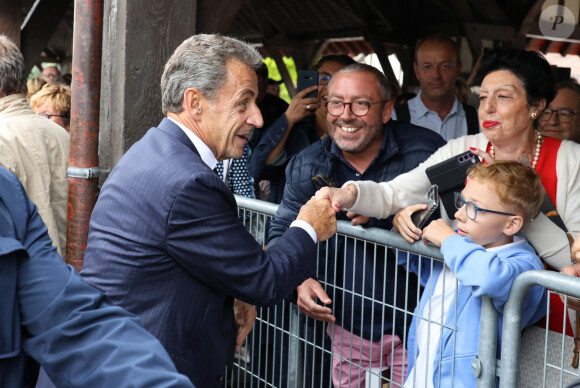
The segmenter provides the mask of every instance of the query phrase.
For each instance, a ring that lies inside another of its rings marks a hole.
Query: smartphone
[[[423,229],[426,225],[429,219],[438,206],[439,202],[438,185],[432,185],[427,195],[425,203],[428,205],[427,209],[421,210],[414,213],[411,217],[413,222],[418,228]]]
[[[453,195],[454,192],[461,192],[464,188],[467,177],[467,170],[473,165],[480,162],[479,158],[470,151],[466,151],[437,164],[427,168],[425,171],[431,183],[437,185],[442,204],[449,218],[454,220],[454,215],[456,211]]]
[[[318,77],[319,75],[317,71],[303,70],[298,71],[298,92],[299,92],[309,87],[314,86],[318,86]],[[317,89],[304,96],[307,98],[317,98]]]

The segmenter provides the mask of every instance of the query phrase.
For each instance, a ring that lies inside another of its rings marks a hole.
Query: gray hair
[[[343,68],[334,74],[329,83],[328,87],[330,90],[330,85],[337,74],[342,73],[351,73],[358,72],[371,73],[375,75],[377,79],[377,85],[379,89],[379,93],[383,102],[390,101],[391,97],[390,88],[389,83],[387,78],[381,71],[374,67],[363,63],[354,63]]]
[[[26,77],[24,74],[24,59],[19,49],[8,37],[0,34],[0,95],[4,96],[21,93],[26,93],[27,89],[26,82]]]
[[[227,62],[231,60],[237,60],[256,70],[262,64],[259,52],[252,46],[239,40],[217,34],[198,34],[187,39],[178,47],[167,62],[161,79],[162,107],[164,115],[168,112],[180,113],[183,109],[182,102],[185,91],[190,88],[194,88],[211,101],[215,99],[221,87],[225,84],[227,77]]]

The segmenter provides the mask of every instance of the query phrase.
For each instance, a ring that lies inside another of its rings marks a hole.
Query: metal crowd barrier
[[[375,228],[355,227],[344,221],[339,221],[337,237],[319,244],[318,262],[325,265],[317,267],[317,278],[331,298],[333,314],[343,317],[342,326],[349,331],[310,318],[299,311],[296,305],[288,300],[269,308],[258,308],[258,316],[252,332],[241,351],[236,355],[233,369],[228,371],[226,387],[332,387],[332,363],[337,362],[343,367],[334,374],[341,386],[370,388],[401,387],[409,367],[395,360],[394,353],[408,355],[409,349],[398,347],[393,341],[387,345],[380,342],[370,342],[370,360],[362,361],[353,356],[363,344],[361,333],[370,331],[362,325],[373,323],[387,330],[377,334],[372,326],[369,337],[397,336],[406,344],[411,321],[415,317],[427,334],[427,338],[441,347],[443,341],[441,333],[449,331],[455,356],[455,320],[446,323],[442,305],[425,307],[426,316],[419,316],[414,311],[422,292],[432,292],[433,284],[422,290],[416,278],[425,281],[429,274],[419,271],[417,278],[409,271],[409,252],[422,264],[422,271],[431,272],[437,266],[441,266],[442,257],[438,249],[421,243],[409,244],[399,234]],[[498,314],[490,300],[484,297],[480,327],[479,354],[474,358],[472,367],[480,388],[495,387],[499,376],[500,387],[518,387],[518,368],[520,360],[530,355],[520,355],[520,342],[521,302],[527,289],[537,284],[567,295],[580,297],[580,279],[546,271],[530,271],[519,276],[514,283],[504,313],[501,361],[497,359]],[[252,235],[264,246],[269,220],[275,215],[277,205],[257,200],[236,196],[240,218]],[[539,369],[543,368],[543,380],[532,386],[563,386],[578,376],[578,370],[565,367],[570,357],[564,356],[564,336],[560,339],[561,355],[557,363],[552,363],[546,355],[558,345],[554,335],[546,333],[543,352],[544,356]],[[411,371],[417,388],[425,385],[416,369]],[[546,378],[547,370],[559,377],[555,383]],[[345,266],[350,266],[353,277],[346,277]],[[362,253],[365,258],[362,262],[351,259]],[[334,352],[330,337],[340,344]],[[397,332],[392,322],[400,322],[402,329]],[[394,277],[394,285],[380,280]],[[402,382],[397,376],[397,371],[404,376]],[[456,280],[451,289],[456,294]],[[449,308],[453,312],[457,307],[452,304]],[[451,369],[456,368],[454,356]],[[448,388],[440,383],[434,386]],[[369,362],[379,363],[371,366]]]
[[[526,363],[525,358],[532,359],[534,354],[540,356],[536,363],[537,368],[532,368],[526,373],[536,373],[538,378],[528,379],[536,382],[534,386],[541,387],[557,387],[566,386],[571,382],[579,377],[579,369],[570,367],[573,356],[573,339],[560,333],[543,329],[536,329],[536,335],[543,344],[543,348],[529,350],[524,353],[520,351],[521,304],[527,290],[534,285],[540,285],[565,297],[567,303],[568,296],[580,297],[580,278],[573,277],[550,271],[528,271],[517,277],[512,286],[509,297],[504,309],[501,357],[497,374],[500,378],[500,388],[518,386],[518,380],[523,380],[522,371],[522,363]],[[525,386],[528,382],[523,383],[520,381],[519,386]],[[565,315],[569,313],[565,310]],[[580,333],[576,333],[577,338]]]

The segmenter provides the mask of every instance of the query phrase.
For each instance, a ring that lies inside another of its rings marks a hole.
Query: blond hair
[[[522,216],[525,224],[537,216],[540,210],[544,197],[544,189],[540,178],[536,173],[531,166],[527,166],[517,161],[496,161],[489,165],[484,165],[479,163],[471,167],[468,171],[468,177],[477,181],[489,183],[496,192],[501,203],[508,208],[510,212]]]
[[[27,89],[28,89],[26,98],[29,102],[31,98],[31,97],[42,89],[42,88],[46,83],[46,82],[43,78],[39,77],[34,77],[36,78],[32,78],[27,81]]]
[[[70,121],[71,95],[71,89],[67,85],[55,83],[48,83],[42,87],[42,89],[31,97],[30,102],[31,107],[34,108],[43,104],[48,101],[53,109],[66,117],[62,117],[64,125],[68,125]]]

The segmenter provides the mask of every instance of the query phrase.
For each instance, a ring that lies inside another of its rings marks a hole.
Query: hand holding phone
[[[479,158],[470,151],[466,151],[437,164],[427,168],[425,171],[431,183],[437,185],[442,204],[449,218],[454,220],[454,215],[456,211],[453,195],[454,192],[461,192],[464,187],[467,176],[467,170],[473,165],[480,162]]]
[[[312,86],[318,86],[318,77],[319,75],[317,71],[303,70],[298,71],[298,92],[303,90]],[[316,89],[306,95],[304,98],[318,98],[318,93],[317,89]]]
[[[316,111],[320,106],[317,96],[317,88],[315,87],[318,83],[318,72],[314,71],[300,71],[298,77],[298,94],[293,97],[288,108],[285,113],[288,124],[288,128],[292,128],[294,124],[306,117],[314,115]],[[312,87],[312,91],[305,92],[304,89],[307,89]]]
[[[426,209],[415,212],[411,217],[413,222],[419,229],[423,229],[426,225],[429,219],[433,213],[437,208],[439,203],[438,186],[436,185],[432,185],[427,195],[425,203],[428,207]]]

